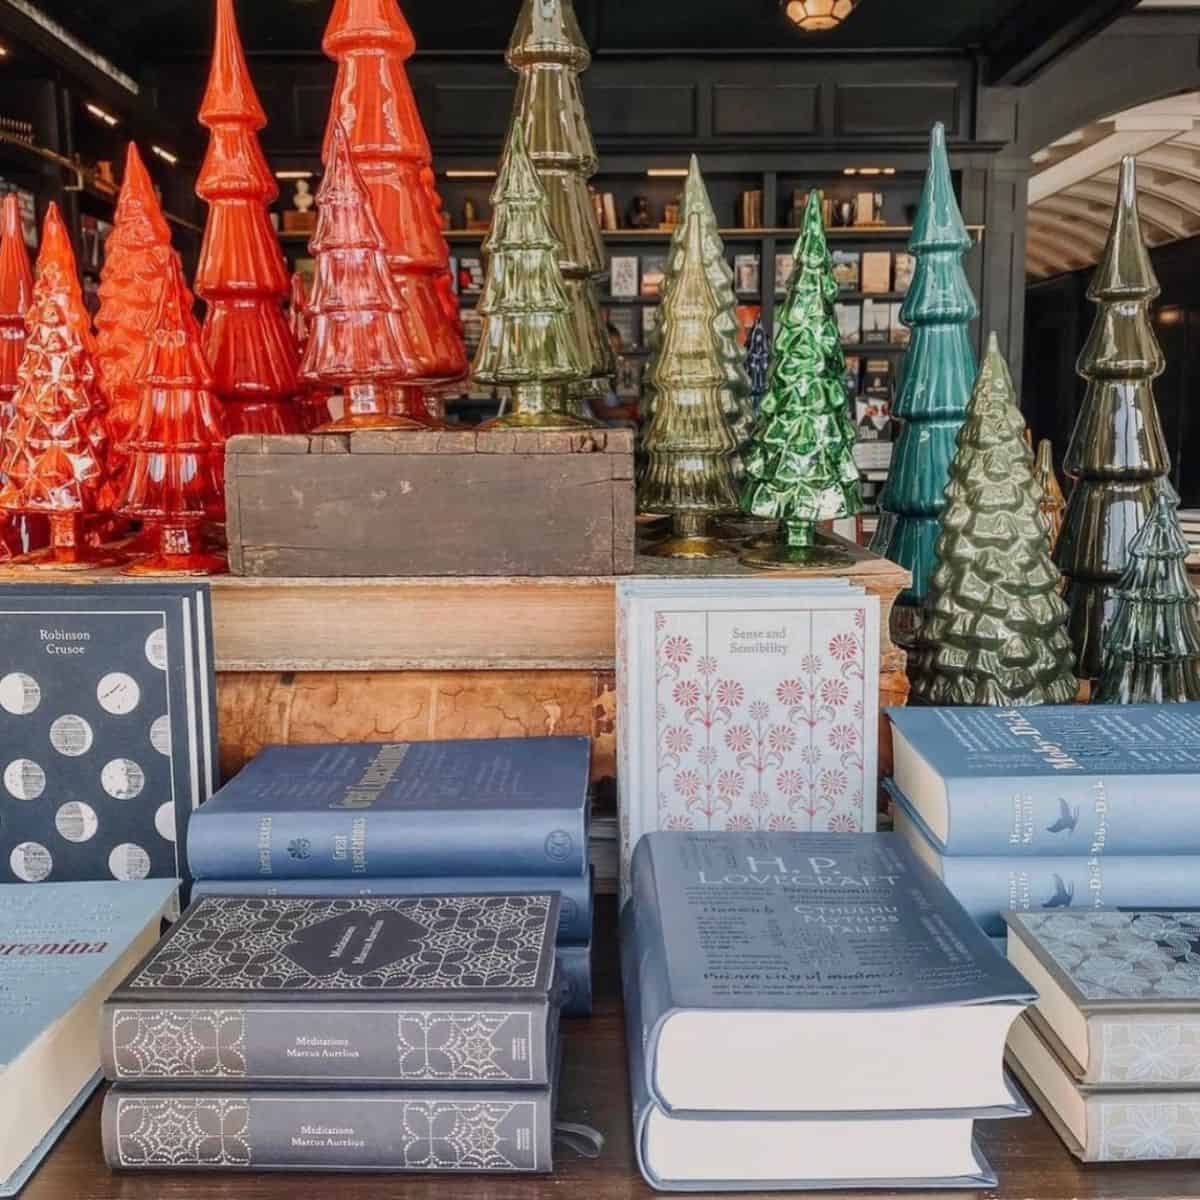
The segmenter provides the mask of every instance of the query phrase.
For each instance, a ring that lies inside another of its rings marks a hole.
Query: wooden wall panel
[[[810,136],[819,132],[821,87],[813,83],[744,85],[717,83],[712,90],[712,126],[715,135],[785,135]]]
[[[955,82],[872,82],[838,83],[836,88],[834,111],[836,136],[845,137],[876,135],[909,135],[926,137],[933,122],[941,121],[946,125],[947,135],[952,139],[965,135],[961,119],[960,86]]]
[[[654,85],[631,81],[620,85],[585,84],[585,99],[594,135],[607,138],[661,136],[691,138],[697,135],[697,93],[694,84]]]

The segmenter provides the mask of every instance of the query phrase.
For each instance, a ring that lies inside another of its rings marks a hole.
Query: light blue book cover
[[[176,880],[155,879],[142,881],[23,884],[0,885],[0,1087],[21,1087],[17,1076],[32,1045],[72,1011],[120,961],[135,940],[158,918],[176,892]],[[30,1099],[31,1110],[41,1105],[46,1111],[34,1146],[0,1184],[0,1196],[15,1195],[99,1081],[99,1038],[92,1038],[90,1057],[73,1056],[69,1067],[75,1082],[57,1076]],[[50,1112],[53,1087],[61,1084],[68,1092]],[[39,1112],[27,1110],[24,1115],[36,1122]],[[93,996],[96,1012],[105,996]]]
[[[949,708],[888,708],[897,753],[894,784],[920,815],[927,835],[945,854],[1035,856],[1181,854],[1200,853],[1200,807],[1194,802],[1200,787],[1200,702],[1164,705]]]
[[[194,815],[188,837],[188,862],[196,879],[287,879],[456,876],[583,875],[588,855],[590,738],[548,737],[403,743],[272,746],[263,751]]]

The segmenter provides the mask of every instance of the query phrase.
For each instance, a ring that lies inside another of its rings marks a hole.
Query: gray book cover
[[[560,985],[554,973],[558,894],[408,897],[207,897],[192,904],[166,937],[116,990],[105,1005],[101,1034],[102,1061],[110,1080],[221,1085],[239,1081],[373,1087],[393,1085],[495,1087],[547,1085],[552,1065],[549,1043],[558,1019]]]

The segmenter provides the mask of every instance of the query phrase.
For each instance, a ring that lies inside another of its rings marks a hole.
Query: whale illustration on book
[[[1041,906],[1045,909],[1070,907],[1075,893],[1075,886],[1073,882],[1069,885],[1065,883],[1061,875],[1054,873],[1055,891],[1051,898]]]
[[[1060,815],[1054,822],[1046,827],[1047,832],[1054,833],[1066,832],[1074,833],[1078,823],[1080,811],[1080,805],[1070,806],[1064,799],[1059,798]]]

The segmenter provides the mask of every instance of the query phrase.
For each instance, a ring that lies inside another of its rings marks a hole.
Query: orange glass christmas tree
[[[410,384],[420,371],[410,338],[420,335],[389,270],[384,242],[366,185],[352,162],[345,133],[335,125],[318,200],[318,226],[309,247],[315,258],[314,286],[309,306],[310,334],[300,372],[305,383],[342,393],[344,412],[343,418],[322,427],[323,432],[366,428],[409,429],[429,427],[421,389]]]
[[[291,276],[291,290],[288,313],[289,323],[299,356],[302,359],[308,344],[310,333],[307,289],[303,278],[298,272]],[[302,381],[297,401],[299,407],[302,432],[309,432],[331,421],[328,392],[311,386]]]
[[[204,551],[201,527],[210,513],[223,511],[223,448],[226,436],[222,406],[213,391],[213,378],[201,348],[201,334],[189,307],[189,296],[178,262],[170,263],[157,309],[149,328],[149,345],[138,377],[143,396],[128,442],[129,468],[116,508],[126,516],[141,520],[157,539],[157,552],[128,566],[124,573],[132,575],[217,574],[228,570],[225,558]]]
[[[278,196],[277,185],[261,149],[257,133],[267,122],[249,73],[236,25],[232,0],[217,0],[214,50],[208,84],[200,110],[200,121],[211,133],[209,148],[197,181],[197,192],[211,206],[194,286],[208,306],[203,328],[203,348],[213,372],[215,391],[227,407],[226,424],[230,435],[241,433],[276,434],[301,432],[301,417],[296,405],[298,357],[282,308],[290,286],[284,258],[266,206]]]
[[[353,158],[370,192],[393,278],[407,314],[414,384],[428,390],[465,376],[467,365],[461,326],[451,311],[448,247],[443,233],[439,201],[429,174],[432,156],[404,65],[416,48],[412,32],[394,0],[336,0],[323,40],[324,51],[339,64],[325,143],[325,161],[328,169],[335,127],[343,126]]]
[[[112,498],[106,464],[107,439],[103,402],[98,385],[94,343],[89,335],[73,250],[56,205],[51,203],[46,214],[31,303],[27,313],[27,340],[14,399],[15,417],[5,431],[0,472],[6,479],[0,494],[0,508],[19,513],[45,514],[49,517],[50,553],[39,565],[80,569],[114,560],[87,543],[86,519],[109,512]]]

